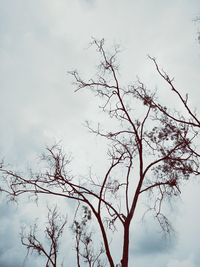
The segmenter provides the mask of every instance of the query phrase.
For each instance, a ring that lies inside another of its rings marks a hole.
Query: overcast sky
[[[200,61],[200,45],[197,40],[200,25],[193,21],[200,13],[200,0],[170,0],[166,1],[156,0],[54,0],[0,0],[0,123],[1,127],[0,136],[0,157],[18,168],[31,166],[39,154],[44,151],[45,146],[61,140],[66,151],[73,154],[74,159],[85,172],[90,165],[95,166],[94,159],[98,159],[96,153],[96,149],[101,150],[101,146],[95,138],[89,134],[83,125],[85,119],[96,120],[95,105],[92,96],[74,93],[71,77],[66,73],[70,70],[77,69],[87,76],[92,73],[97,62],[94,49],[88,49],[91,37],[105,38],[109,48],[116,43],[121,44],[121,79],[126,83],[136,80],[137,75],[151,88],[159,87],[160,82],[151,63],[147,58],[148,54],[156,57],[162,67],[175,78],[176,85],[184,93],[189,92],[191,105],[199,107]],[[135,235],[135,247],[130,253],[136,267],[145,267],[151,265],[155,267],[200,267],[200,245],[199,241],[200,227],[199,203],[200,199],[200,184],[196,181],[192,181],[188,186],[183,188],[181,200],[176,204],[176,217],[173,222],[177,232],[177,237],[169,242],[164,240],[157,234],[158,230],[152,221],[151,226],[138,225]],[[3,202],[0,206],[0,267],[20,267],[25,257],[25,252],[21,248],[18,234],[20,226],[29,215],[29,208],[8,206]],[[36,263],[27,263],[29,267],[36,266]],[[37,209],[33,207],[33,214],[37,214]]]

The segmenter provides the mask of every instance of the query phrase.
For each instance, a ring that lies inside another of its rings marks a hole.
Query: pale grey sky
[[[121,65],[120,73],[122,81],[126,84],[135,80],[137,75],[152,89],[162,87],[162,83],[146,56],[149,54],[156,57],[162,67],[171,75],[175,77],[176,84],[184,93],[188,92],[192,106],[199,107],[200,61],[200,46],[197,40],[197,34],[200,26],[192,20],[200,14],[200,0],[170,0],[166,1],[154,0],[73,0],[0,0],[0,89],[1,93],[0,118],[0,156],[5,158],[8,162],[19,168],[30,166],[40,153],[44,151],[45,146],[61,139],[65,150],[72,153],[76,164],[86,172],[88,167],[92,165],[98,169],[94,161],[98,161],[96,150],[103,154],[102,146],[95,137],[90,135],[82,124],[87,119],[96,121],[95,102],[91,95],[81,93],[76,95],[67,71],[77,68],[89,78],[97,62],[94,49],[88,49],[91,37],[105,38],[109,48],[115,43],[120,43],[122,51],[120,55]],[[183,188],[182,199],[176,206],[177,215],[174,224],[177,231],[177,238],[170,243],[166,243],[158,233],[156,227],[153,223],[145,228],[147,232],[143,233],[143,228],[140,224],[136,226],[135,252],[131,251],[134,256],[133,261],[136,267],[144,267],[149,266],[149,261],[153,267],[200,267],[200,245],[198,238],[200,231],[200,217],[198,213],[198,204],[200,200],[200,184],[194,180],[188,187]],[[19,237],[20,225],[24,218],[29,216],[28,208],[23,212],[19,204],[19,208],[8,207],[3,203],[0,208],[1,223],[0,230],[0,266],[5,267],[21,266],[25,255],[20,246]],[[37,208],[33,213],[37,218]],[[167,93],[163,92],[168,102]]]

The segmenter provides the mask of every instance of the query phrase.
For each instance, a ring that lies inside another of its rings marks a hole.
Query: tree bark
[[[124,233],[123,248],[123,253],[121,261],[121,266],[124,267],[128,267],[129,251],[129,232],[130,226],[130,222],[129,219],[126,223],[125,221],[124,228]]]

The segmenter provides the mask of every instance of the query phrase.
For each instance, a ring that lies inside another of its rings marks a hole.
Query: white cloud
[[[178,260],[174,259],[170,260],[168,264],[167,263],[167,267],[198,267],[198,265],[194,263],[193,258],[191,255],[189,258],[182,260]]]

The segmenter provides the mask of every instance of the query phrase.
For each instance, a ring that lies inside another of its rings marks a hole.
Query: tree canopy
[[[100,108],[111,126],[106,130],[103,125],[98,124],[94,126],[86,122],[89,131],[103,138],[108,146],[107,155],[109,167],[105,168],[103,177],[97,177],[90,172],[83,182],[70,172],[70,160],[66,155],[61,147],[55,145],[47,149],[47,153],[43,156],[42,160],[46,165],[41,167],[41,171],[37,172],[21,173],[10,169],[2,162],[0,170],[2,179],[1,186],[1,191],[5,192],[12,200],[27,192],[37,197],[43,194],[64,198],[84,207],[85,213],[81,222],[75,219],[73,231],[76,237],[77,266],[81,266],[80,257],[89,266],[101,266],[100,257],[106,257],[105,266],[113,267],[117,266],[128,267],[130,246],[130,227],[133,223],[136,210],[142,199],[148,201],[148,210],[156,218],[162,230],[166,233],[172,232],[172,226],[162,208],[164,201],[172,199],[181,194],[181,184],[192,176],[199,175],[199,158],[200,154],[198,146],[200,123],[198,115],[189,104],[188,95],[183,96],[181,90],[177,89],[173,80],[166,72],[161,69],[155,58],[149,56],[149,59],[153,64],[158,74],[164,81],[168,87],[169,93],[184,108],[184,114],[170,107],[169,103],[161,104],[158,96],[158,92],[149,90],[140,79],[125,87],[120,81],[118,57],[119,47],[115,46],[112,52],[106,50],[104,40],[98,40],[94,39],[92,43],[95,47],[100,57],[95,76],[86,81],[76,70],[70,72],[73,78],[76,91],[90,90],[100,101]],[[85,255],[90,242],[89,235],[84,235],[84,229],[82,228],[88,219],[94,221],[100,234],[102,244],[97,255],[98,261],[91,252],[91,248]],[[121,262],[116,262],[115,257],[110,245],[112,234],[120,226],[124,231],[119,245],[121,256]],[[81,252],[80,246],[85,246],[85,253]],[[49,220],[53,222],[53,217]],[[64,224],[61,225],[61,231]],[[48,257],[51,262],[51,256]]]

